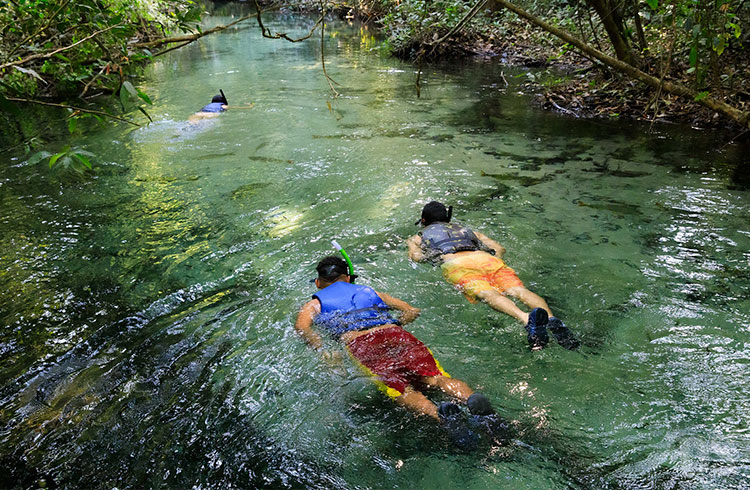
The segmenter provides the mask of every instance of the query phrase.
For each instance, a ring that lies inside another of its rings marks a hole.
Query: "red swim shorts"
[[[502,260],[483,251],[477,251],[461,254],[441,266],[444,277],[462,291],[470,301],[475,301],[478,294],[485,290],[494,289],[501,293],[513,287],[523,287],[523,283],[517,276],[514,270],[506,265]]]
[[[433,376],[440,375],[450,377],[440,366],[428,348],[414,336],[399,326],[376,330],[357,337],[348,342],[347,347],[350,353],[363,369],[373,376],[377,378],[376,382],[383,391],[394,398],[403,394],[407,386],[424,376]]]

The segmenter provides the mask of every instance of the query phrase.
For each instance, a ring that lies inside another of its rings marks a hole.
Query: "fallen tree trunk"
[[[581,40],[566,32],[549,24],[506,0],[495,0],[495,3],[515,13],[526,20],[574,46],[582,52],[608,66],[617,70],[658,90],[660,86],[662,90],[682,97],[689,98],[706,107],[729,117],[741,125],[750,128],[750,113],[742,111],[722,101],[709,96],[698,98],[697,92],[683,85],[659,79],[646,73],[631,65],[610,56],[590,46]]]

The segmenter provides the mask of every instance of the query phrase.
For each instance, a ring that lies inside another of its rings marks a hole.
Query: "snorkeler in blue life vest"
[[[452,206],[447,209],[441,202],[433,201],[424,206],[420,219],[414,224],[420,224],[424,227],[421,232],[407,239],[409,258],[415,261],[429,261],[440,265],[445,278],[461,291],[470,302],[481,300],[496,310],[514,317],[525,325],[528,341],[532,350],[542,349],[549,341],[547,330],[551,332],[561,346],[573,350],[581,344],[564,323],[553,315],[546,301],[541,297],[526,288],[515,272],[501,259],[506,250],[503,246],[479,232],[457,223],[451,223]],[[528,313],[524,312],[508,296],[519,300],[532,310]]]
[[[199,112],[215,113],[220,112],[224,112],[228,106],[226,98],[223,93],[216,95],[212,98],[211,103],[203,107]]]
[[[463,449],[473,449],[481,436],[469,428],[468,423],[494,440],[507,438],[507,426],[493,410],[487,397],[472,390],[466,383],[447,374],[427,347],[402,326],[418,318],[420,310],[401,300],[363,285],[353,284],[352,266],[338,257],[328,256],[317,264],[318,277],[314,280],[319,291],[299,311],[295,324],[296,329],[310,346],[319,351],[323,346],[321,336],[313,329],[313,325],[345,345],[347,351],[359,366],[372,377],[377,386],[399,404],[419,414],[430,416],[441,423],[454,443]],[[438,406],[428,399],[423,392],[425,388],[438,388],[468,406],[469,420],[458,405],[451,402],[443,402]],[[401,312],[397,318],[391,314],[395,311]],[[324,358],[336,357],[324,352]]]
[[[207,104],[199,111],[188,118],[189,123],[196,123],[201,120],[213,118],[230,108],[223,90],[220,90],[220,94],[213,96],[211,103]],[[245,106],[237,107],[231,106],[233,110],[237,108],[246,109],[252,108],[253,104],[251,103]]]

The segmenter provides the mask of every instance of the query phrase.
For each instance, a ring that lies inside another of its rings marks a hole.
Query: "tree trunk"
[[[650,86],[657,89],[661,86],[662,90],[676,95],[694,100],[698,94],[687,87],[667,81],[663,81],[646,73],[623,61],[613,58],[594,48],[568,33],[545,22],[506,0],[494,0],[500,5],[515,13],[526,20],[565,41],[589,56]],[[698,103],[717,112],[727,115],[741,125],[750,128],[750,114],[742,111],[710,96],[699,98]]]
[[[645,52],[648,48],[647,39],[646,41],[645,35],[640,17],[639,6],[639,0],[633,0],[633,7],[634,11],[633,16],[639,43],[640,50]]]
[[[586,0],[586,3],[596,11],[607,33],[618,59],[626,63],[633,64],[633,57],[625,32],[623,20],[621,12],[611,0]]]

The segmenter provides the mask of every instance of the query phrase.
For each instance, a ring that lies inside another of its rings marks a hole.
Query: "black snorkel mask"
[[[228,105],[228,103],[223,91],[223,90],[220,89],[220,95],[215,95],[211,100],[212,103],[220,103],[224,105]]]

